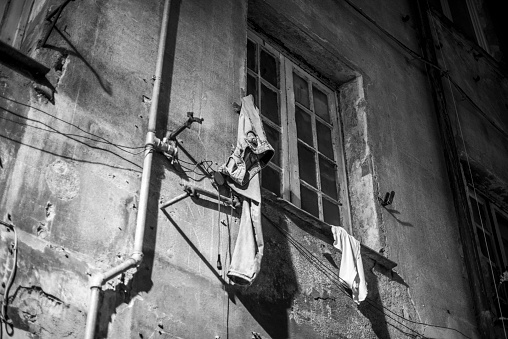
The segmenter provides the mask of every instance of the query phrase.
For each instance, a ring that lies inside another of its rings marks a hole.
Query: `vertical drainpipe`
[[[99,303],[100,292],[104,283],[131,268],[138,268],[144,255],[142,251],[145,228],[147,210],[153,153],[157,139],[155,135],[157,112],[159,100],[162,70],[169,18],[169,4],[170,0],[165,0],[163,14],[159,43],[155,79],[152,96],[145,146],[145,154],[142,173],[138,211],[136,225],[133,251],[129,259],[105,272],[94,275],[90,280],[91,293],[85,331],[85,339],[94,339]]]

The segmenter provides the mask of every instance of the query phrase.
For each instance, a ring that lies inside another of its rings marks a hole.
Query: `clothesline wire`
[[[273,226],[288,239],[288,240],[307,260],[315,265],[318,270],[319,270],[335,283],[339,288],[339,290],[349,297],[352,295],[348,292],[349,289],[344,280],[339,277],[337,272],[328,267],[303,245],[297,240],[287,231],[283,229],[275,223],[263,212],[263,215],[269,222]],[[414,324],[425,326],[445,329],[454,331],[469,339],[472,339],[459,330],[444,326],[430,324],[409,319],[396,313],[385,306],[379,304],[368,297],[364,300],[377,310],[381,312],[386,316],[410,330],[417,333],[417,335],[424,337],[417,331],[406,326],[389,315],[385,314],[383,310],[388,312],[399,318]]]
[[[473,177],[466,145],[465,140],[463,133],[460,119],[450,79],[448,79],[448,82],[450,90],[455,113],[458,129],[465,155],[468,171],[469,177],[471,181],[475,199],[476,205],[478,212],[479,218],[486,250],[489,263],[490,271],[493,281],[496,281],[490,252],[487,239],[482,216],[478,199],[475,185]],[[494,288],[496,296],[497,305],[499,309],[500,314],[500,318],[503,318],[502,310],[500,300],[499,294],[496,287]],[[505,339],[507,338],[507,333],[504,321],[501,321],[503,328],[504,335]],[[437,37],[437,28],[434,20],[432,20],[432,26]],[[443,51],[441,50],[441,54],[445,67],[447,67],[446,62]],[[427,2],[427,7],[430,9],[428,1]]]
[[[0,119],[1,119],[17,124],[39,130],[46,132],[58,134],[69,138],[73,140],[76,140],[72,138],[81,138],[99,143],[107,144],[108,145],[112,145],[112,143],[100,140],[90,137],[83,135],[71,133],[64,133],[46,124],[36,120],[24,117],[1,108],[2,110],[10,113],[16,116],[21,117],[26,120],[34,122],[42,125],[48,127],[46,128],[40,127],[26,123],[24,123],[11,119],[6,118],[1,116]],[[128,151],[121,148],[126,146],[114,145],[118,148],[123,151],[132,155],[138,155],[144,152],[144,150],[138,151],[136,152]],[[130,148],[133,149],[141,149],[145,147],[139,146],[141,147]]]
[[[174,161],[183,169],[181,170],[174,166],[173,166],[177,172],[187,175],[188,173],[192,173],[198,176],[198,180],[209,176],[203,173],[196,171],[196,169],[203,165],[205,165],[206,166],[205,171],[209,172],[213,172],[214,171],[212,166],[213,162],[214,161],[208,160],[203,160],[199,162],[195,163],[185,161],[181,159],[175,159]],[[182,163],[191,165],[195,165],[194,166],[193,168],[187,167],[182,165]]]
[[[105,138],[87,131],[77,125],[73,124],[44,111],[38,108],[18,101],[7,97],[1,94],[0,97],[19,105],[24,106],[28,108],[33,109],[46,115],[52,118],[65,124],[69,125],[83,133],[89,135],[94,138],[87,137],[83,135],[75,135],[95,141],[101,143],[105,143],[117,148],[125,152],[132,154],[138,154],[126,150],[129,149],[143,149],[145,146],[134,146],[122,145],[114,143]],[[37,120],[28,118],[23,116],[24,119],[31,120],[51,128],[56,131],[54,128],[52,128],[44,123]],[[6,111],[8,111],[4,108],[1,108]],[[64,134],[66,133],[58,132]],[[18,114],[14,114],[18,116]]]
[[[342,293],[351,298],[351,295],[348,291],[347,285],[344,280],[339,277],[337,273],[332,270],[324,264],[309,251],[305,246],[300,243],[295,239],[289,233],[270,221],[270,222],[280,233],[284,235],[293,246],[299,251],[301,255],[305,258],[312,264],[322,273],[335,284]],[[422,336],[419,332],[407,326],[389,315],[384,314],[384,312],[377,305],[367,298],[364,300],[370,305],[379,311],[392,320],[410,331],[415,332],[415,335]],[[385,320],[388,325],[389,323]],[[391,324],[390,325],[395,326]]]

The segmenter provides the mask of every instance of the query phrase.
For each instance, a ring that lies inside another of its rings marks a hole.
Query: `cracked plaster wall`
[[[364,261],[371,300],[409,319],[459,328],[474,336],[474,321],[460,256],[456,222],[446,179],[429,89],[422,65],[408,59],[344,3],[328,0],[318,4],[295,1],[172,1],[170,26],[158,136],[182,123],[188,110],[205,119],[203,125],[194,125],[179,136],[181,160],[207,161],[213,168],[225,161],[235,141],[237,118],[231,107],[245,85],[245,51],[247,16],[285,47],[337,86],[339,92],[354,235],[398,264],[396,275],[368,260]],[[131,253],[142,159],[140,152],[146,129],[162,8],[161,1],[122,1],[84,0],[69,3],[58,23],[62,33],[53,32],[45,49],[24,49],[32,56],[52,68],[48,78],[57,91],[49,95],[46,88],[33,89],[32,82],[2,67],[0,77],[1,133],[0,213],[10,213],[20,232],[20,268],[13,289],[10,312],[18,330],[42,338],[67,337],[80,338],[87,304],[89,275],[120,263]],[[296,219],[265,205],[263,224],[266,242],[265,255],[259,279],[248,289],[223,287],[224,271],[217,271],[218,237],[222,235],[221,253],[226,267],[228,246],[234,244],[239,215],[223,208],[220,218],[231,228],[230,238],[225,226],[217,226],[217,205],[211,201],[186,199],[168,208],[166,214],[158,211],[157,204],[182,193],[180,184],[188,182],[212,189],[194,165],[170,166],[165,158],[156,156],[153,168],[143,262],[138,273],[128,272],[107,284],[102,295],[97,333],[99,338],[188,338],[219,337],[246,338],[254,331],[266,338],[405,338],[397,328],[386,324],[387,317],[366,304],[358,307],[336,287],[334,275],[340,266],[340,254],[328,244],[301,230]],[[412,10],[406,0],[375,5],[364,0],[354,2],[405,43],[417,50],[414,22],[404,22],[399,18]],[[395,202],[388,210],[377,206],[377,195],[395,189]],[[39,7],[39,19],[58,3],[49,0]],[[280,227],[309,251],[302,253],[273,223]],[[57,317],[65,319],[60,329],[52,325]],[[409,326],[417,331],[431,331],[420,326]],[[7,261],[8,253],[3,250],[0,260]],[[320,263],[308,261],[310,252]],[[39,30],[30,29],[34,41]],[[2,242],[10,237],[2,232]]]

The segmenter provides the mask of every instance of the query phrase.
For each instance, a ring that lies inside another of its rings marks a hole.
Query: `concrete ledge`
[[[271,206],[288,213],[302,221],[303,221],[303,228],[311,234],[326,242],[326,243],[333,244],[333,236],[331,230],[331,225],[317,218],[287,201],[278,197],[274,194],[266,190],[262,189],[262,193],[263,203],[269,203]],[[390,270],[391,270],[398,265],[366,245],[361,244],[361,252],[362,256],[370,259],[382,266]]]

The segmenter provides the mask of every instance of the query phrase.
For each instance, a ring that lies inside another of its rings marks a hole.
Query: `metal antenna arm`
[[[177,135],[178,135],[184,130],[192,125],[192,123],[196,122],[200,124],[205,120],[202,118],[197,118],[193,116],[193,112],[187,112],[187,115],[188,119],[179,127],[174,131],[169,134],[169,137],[166,133],[166,138],[169,140],[176,140]]]

